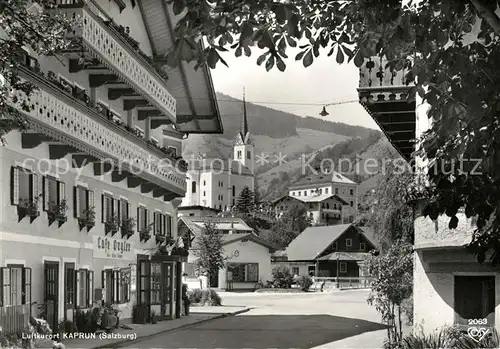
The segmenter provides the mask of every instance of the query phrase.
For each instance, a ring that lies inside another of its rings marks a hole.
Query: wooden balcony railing
[[[124,170],[139,175],[163,188],[170,189],[177,188],[176,192],[182,193],[186,190],[185,169],[182,158],[177,161],[166,158],[164,152],[140,139],[135,135],[99,114],[95,109],[84,104],[62,91],[44,77],[27,69],[20,69],[19,72],[21,77],[35,84],[39,89],[34,91],[28,100],[22,93],[18,92],[18,106],[24,99],[31,107],[30,112],[22,111],[27,117],[32,129],[73,147],[98,159],[111,160]]]
[[[176,123],[176,101],[167,88],[164,78],[157,72],[155,68],[127,38],[104,19],[97,13],[98,9],[91,10],[88,5],[79,2],[75,4],[66,5],[62,4],[57,8],[68,16],[81,19],[79,26],[73,29],[73,33],[76,38],[81,40],[83,45],[92,51],[100,61],[143,96],[164,114]]]
[[[371,288],[372,283],[375,281],[375,278],[370,276],[359,276],[357,277],[312,277],[313,281],[313,286],[311,286],[311,290],[320,291],[323,284],[323,290],[334,289],[346,289],[367,288]]]
[[[385,68],[388,62],[386,58],[372,57],[366,60],[360,69],[360,75],[358,93],[359,91],[360,102],[388,101],[393,100],[404,100],[407,98],[410,85],[406,83],[406,75],[408,72],[407,68],[400,71],[391,71],[390,67]]]
[[[12,335],[24,331],[25,327],[29,322],[29,319],[31,315],[31,305],[27,304],[28,305],[22,305],[6,306],[0,307],[0,326],[2,329],[0,332],[4,335]]]

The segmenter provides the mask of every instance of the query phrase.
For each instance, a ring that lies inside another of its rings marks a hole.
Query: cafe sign
[[[133,250],[131,243],[125,240],[112,238],[110,237],[93,236],[93,258],[109,259],[130,260],[135,260],[136,257]]]

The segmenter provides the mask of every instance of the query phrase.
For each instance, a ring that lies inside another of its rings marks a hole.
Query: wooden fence
[[[27,304],[28,305],[22,305],[8,306],[0,307],[0,326],[2,327],[2,331],[4,335],[9,335],[18,333],[23,331],[29,322],[30,317],[31,313],[31,305]]]
[[[323,290],[336,289],[356,289],[371,288],[372,282],[376,279],[373,277],[312,277],[314,283],[311,289],[316,291],[320,291],[323,286]]]

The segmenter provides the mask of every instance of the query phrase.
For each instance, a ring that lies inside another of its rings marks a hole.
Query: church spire
[[[241,134],[242,139],[246,139],[245,138],[248,132],[247,112],[246,105],[245,88],[243,88],[243,118],[240,132]]]

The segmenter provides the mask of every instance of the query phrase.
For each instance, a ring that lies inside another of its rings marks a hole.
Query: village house
[[[189,288],[201,288],[208,287],[224,289],[228,291],[239,290],[254,290],[260,281],[265,282],[271,280],[271,255],[278,247],[258,237],[253,230],[241,218],[235,217],[188,217],[184,216],[179,218],[178,226],[180,236],[188,236],[190,241],[188,261],[184,265],[184,279]],[[226,267],[220,270],[218,274],[210,276],[210,280],[204,280],[197,272],[195,267],[197,244],[197,239],[203,232],[205,224],[212,224],[222,235],[224,254],[227,259]]]
[[[308,227],[290,243],[284,252],[273,257],[273,265],[284,265],[288,267],[293,275],[301,276],[305,275],[319,277],[349,277],[356,278],[367,276],[363,263],[371,251],[379,249],[373,235],[373,231],[369,228],[357,226],[353,224],[338,224],[340,225]]]
[[[301,200],[305,202],[318,203],[313,197],[326,197],[335,195],[342,200],[341,203],[346,202],[343,206],[343,213],[347,221],[342,220],[345,223],[352,223],[357,215],[358,209],[358,184],[339,173],[335,171],[329,171],[331,172],[314,174],[300,180],[292,185],[288,189],[288,195]]]
[[[435,222],[423,215],[425,200],[417,196],[412,199],[414,210],[414,284],[413,288],[414,314],[414,324],[416,329],[421,329],[428,334],[446,325],[461,325],[467,328],[469,319],[487,320],[486,326],[500,328],[500,280],[498,271],[487,261],[480,265],[474,255],[469,253],[465,247],[471,241],[475,226],[473,219],[467,219],[463,210],[458,213],[459,223],[457,229],[448,229],[449,217],[442,215]],[[400,71],[395,75],[385,68],[387,61],[374,57],[360,68],[359,98],[361,103],[380,127],[392,144],[406,161],[415,160],[417,174],[424,170],[426,165],[419,157],[413,158],[415,147],[413,140],[419,138],[432,124],[432,119],[427,116],[429,105],[423,102],[420,96],[416,93],[416,101],[409,103],[407,99],[410,87],[405,82],[406,71]]]
[[[348,207],[349,204],[339,196],[334,194],[319,194],[319,192],[309,196],[301,197],[286,195],[272,202],[273,209],[275,218],[279,218],[293,206],[298,205],[302,206],[307,212],[307,214],[313,224],[318,225],[332,225],[346,223],[351,219],[347,216],[343,207]]]
[[[158,306],[161,320],[180,316],[180,261],[174,257],[165,261],[151,261],[150,253],[162,244],[172,244],[177,238],[177,208],[186,191],[186,164],[179,155],[182,140],[190,133],[222,133],[222,126],[209,70],[206,66],[195,71],[192,64],[183,63],[177,69],[159,68],[165,64],[164,55],[173,42],[173,28],[176,22],[171,6],[159,1],[128,1],[89,0],[85,1],[58,1],[62,13],[82,19],[73,32],[71,48],[55,57],[38,56],[28,48],[19,53],[20,77],[38,86],[28,102],[32,108],[30,112],[23,111],[29,124],[28,132],[12,131],[5,136],[7,145],[0,147],[1,168],[0,261],[0,321],[5,335],[22,330],[34,308],[32,302],[43,305],[48,323],[54,328],[62,321],[73,321],[77,309],[88,309],[97,301],[111,303],[121,311],[121,319],[130,319],[134,304],[143,303]],[[156,288],[159,281],[172,289],[172,297],[165,298]]]

